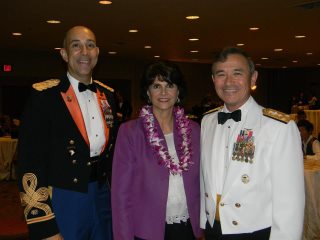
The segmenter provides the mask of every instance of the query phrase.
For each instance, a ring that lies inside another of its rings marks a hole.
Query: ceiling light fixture
[[[192,41],[199,41],[199,39],[197,38],[190,38],[187,40]]]
[[[117,54],[117,52],[115,51],[109,51],[108,54],[113,55]]]
[[[312,52],[307,52],[306,55],[310,55],[309,56],[313,54]]]
[[[198,53],[200,51],[196,50],[192,50],[189,52],[194,53]]]
[[[298,63],[298,60],[293,60],[292,63]]]
[[[61,47],[55,47],[54,50],[61,50]]]
[[[104,0],[100,0],[99,3],[100,4],[104,5],[108,5],[112,4],[112,1]]]
[[[18,32],[13,32],[12,35],[15,36],[21,36],[23,34]]]
[[[136,29],[130,29],[129,32],[132,33],[137,33],[139,31]]]
[[[240,47],[240,46],[244,46],[246,44],[240,43],[235,44]]]
[[[270,58],[266,57],[262,57],[261,60],[268,60]]]
[[[259,27],[250,27],[249,30],[254,31],[260,30],[259,29]]]
[[[62,22],[58,20],[47,20],[46,22],[50,24],[59,24]]]
[[[154,58],[160,58],[160,56],[159,55],[155,55]]]
[[[195,20],[201,18],[199,16],[195,15],[189,15],[191,16],[186,16],[186,19],[191,20]]]
[[[277,48],[273,50],[276,52],[280,52],[284,50],[281,48]]]
[[[305,38],[307,36],[303,35],[296,35],[295,38],[298,39]]]
[[[144,46],[145,49],[149,49],[153,48],[149,45]]]

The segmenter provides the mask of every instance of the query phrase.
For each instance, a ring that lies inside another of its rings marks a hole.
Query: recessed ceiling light
[[[257,66],[261,66],[261,64],[259,63],[254,64]]]
[[[246,44],[242,43],[237,43],[236,45],[240,47],[240,46],[244,46]]]
[[[129,32],[132,33],[137,33],[139,31],[136,29],[130,29]]]
[[[113,55],[117,54],[117,52],[115,51],[109,51],[108,54]]]
[[[18,32],[13,32],[12,35],[15,36],[21,36],[23,34]]]
[[[155,55],[154,58],[160,58],[160,56],[159,55]]]
[[[314,53],[310,52],[307,52],[306,55],[312,55]]]
[[[191,16],[186,16],[186,19],[190,20],[194,20],[199,19],[199,16],[195,15],[189,15]]]
[[[298,60],[293,60],[292,63],[298,63]]]
[[[58,20],[47,20],[46,22],[50,24],[59,24],[62,22]]]
[[[303,35],[296,35],[295,38],[298,39],[305,38],[307,36]]]
[[[196,38],[190,38],[187,40],[192,41],[198,41],[200,39]]]
[[[276,52],[280,52],[284,50],[281,48],[277,48],[273,50]]]
[[[249,30],[254,31],[260,30],[259,29],[259,27],[250,27]]]
[[[98,2],[100,3],[98,4],[107,5],[113,4],[112,3],[112,1],[102,0]]]
[[[316,64],[320,66],[320,63]]]
[[[61,47],[55,47],[54,50],[61,50]]]
[[[194,53],[198,53],[200,51],[196,50],[192,50],[189,52]]]
[[[287,68],[287,66],[282,66],[282,68]]]
[[[264,60],[268,60],[269,58],[267,57],[263,57],[260,59]]]
[[[145,49],[148,49],[153,48],[149,45],[144,46]]]

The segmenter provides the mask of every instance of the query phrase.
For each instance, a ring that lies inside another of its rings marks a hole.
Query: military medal
[[[250,163],[253,163],[254,153],[255,148],[254,144],[254,140],[253,131],[249,129],[245,129],[241,130],[233,147],[232,160]]]
[[[112,128],[113,126],[114,120],[111,107],[110,106],[104,94],[102,92],[99,96],[100,104],[101,102],[101,107],[104,117],[106,121],[106,126],[107,124],[108,128]]]

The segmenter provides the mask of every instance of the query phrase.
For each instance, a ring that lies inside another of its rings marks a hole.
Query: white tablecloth
[[[14,174],[14,169],[11,167],[13,167],[12,162],[16,153],[17,141],[17,139],[12,139],[9,137],[0,137],[0,181],[4,180],[8,180],[12,177],[11,174]]]
[[[320,240],[320,161],[312,160],[305,160],[304,169],[305,182],[306,204],[305,208],[304,227],[304,234],[303,240]]]

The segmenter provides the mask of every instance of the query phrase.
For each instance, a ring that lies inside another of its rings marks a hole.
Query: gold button
[[[208,193],[205,193],[205,197],[208,197]]]
[[[238,225],[238,222],[236,221],[232,221],[233,226],[234,225]]]
[[[249,183],[250,179],[248,175],[247,174],[243,174],[241,177],[241,181],[245,184]]]
[[[206,215],[209,215],[209,213],[210,212],[206,211]]]
[[[238,209],[239,207],[240,209],[241,205],[240,203],[236,203],[235,205]]]
[[[74,178],[73,181],[74,183],[78,183],[78,179],[76,178]]]
[[[222,202],[220,204],[220,206],[224,207],[222,206],[226,205]]]
[[[74,140],[70,140],[69,143],[70,144],[72,145],[76,142]]]
[[[73,161],[72,159],[72,164],[76,164],[77,162],[78,161],[74,159]]]

